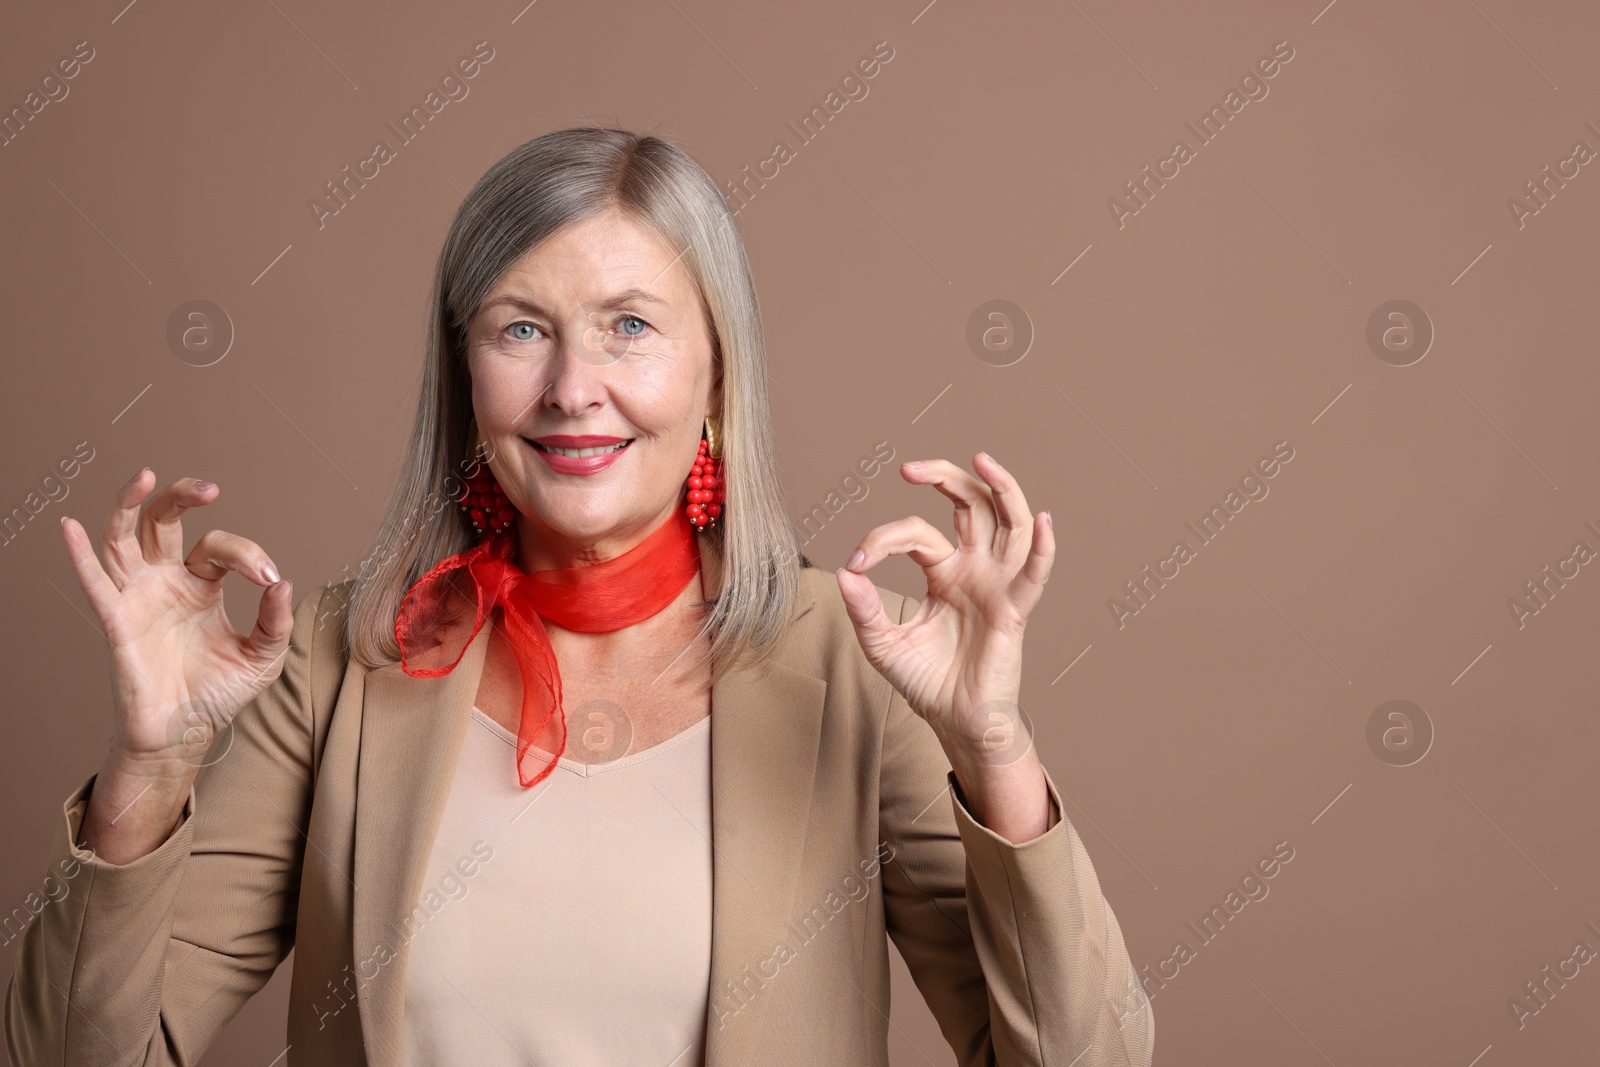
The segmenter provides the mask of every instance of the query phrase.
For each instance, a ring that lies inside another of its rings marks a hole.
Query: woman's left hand
[[[845,604],[867,659],[931,726],[955,762],[981,765],[1013,762],[1032,746],[1019,706],[1023,634],[1029,615],[1041,597],[1056,551],[1049,513],[1031,514],[1018,482],[988,453],[978,452],[973,465],[980,478],[943,459],[903,463],[901,473],[911,483],[933,485],[955,503],[954,521],[960,545],[953,547],[940,530],[916,514],[870,530],[847,566],[836,573]],[[912,618],[900,625],[890,621],[866,571],[888,556],[906,554],[924,570],[928,589]]]

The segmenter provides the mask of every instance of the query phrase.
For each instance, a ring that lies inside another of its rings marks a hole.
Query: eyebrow
[[[597,309],[610,310],[631,302],[653,303],[665,307],[670,306],[667,301],[641,288],[633,287],[621,291],[595,305]],[[482,310],[486,311],[499,306],[513,306],[528,312],[549,318],[553,318],[549,311],[532,299],[514,294],[504,294],[482,305]]]

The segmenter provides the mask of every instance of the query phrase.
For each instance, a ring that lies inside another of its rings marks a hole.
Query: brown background
[[[16,506],[83,440],[95,459],[0,552],[7,671],[0,904],[8,911],[37,887],[59,803],[97,766],[109,733],[107,655],[68,565],[55,519],[66,512],[97,528],[110,493],[142,465],[222,483],[208,522],[259,539],[303,594],[358,565],[390,488],[415,397],[428,284],[442,234],[463,193],[498,155],[552,128],[597,118],[674,136],[724,182],[786,140],[797,154],[740,214],[763,297],[784,469],[798,517],[884,440],[900,459],[993,452],[1056,519],[1060,556],[1030,635],[1025,704],[1139,966],[1156,964],[1276,841],[1290,842],[1295,859],[1155,997],[1158,1064],[1565,1064],[1593,1055],[1600,977],[1589,965],[1520,1030],[1506,1002],[1600,925],[1595,774],[1600,566],[1590,564],[1519,630],[1507,602],[1581,540],[1600,550],[1600,459],[1595,450],[1595,249],[1600,163],[1589,164],[1520,229],[1506,201],[1600,126],[1594,6],[1493,1],[1302,4],[765,4],[686,0],[589,7],[552,0],[351,10],[284,0],[238,6],[113,0],[108,5],[10,6],[0,16],[0,107],[12,108],[82,39],[96,55],[0,157],[6,360],[0,509]],[[1281,40],[1296,53],[1228,128],[1120,230],[1106,202],[1175,141]],[[1123,629],[1106,606],[1261,458],[1286,439],[1295,459]],[[482,39],[496,58],[320,231],[307,204]],[[807,551],[834,568],[872,526],[916,510],[949,528],[945,500],[886,471],[826,526]],[[220,1038],[207,1064],[267,1064],[283,1049],[287,967]],[[1368,316],[1392,298],[1420,304],[1437,333],[1425,359],[1396,368],[1367,347]],[[167,345],[168,316],[195,298],[224,307],[237,338],[215,366],[188,366]],[[1392,767],[1368,748],[1368,717],[1391,698],[1420,704],[1436,735],[1420,763]],[[1036,334],[1024,359],[997,367],[968,348],[968,319],[990,299],[1014,301]],[[893,1062],[949,1064],[951,1055],[901,969],[894,990]],[[883,39],[895,55],[809,145],[788,129]],[[873,573],[879,584],[921,596],[916,570],[900,559]],[[230,611],[243,624],[255,601],[241,582]]]

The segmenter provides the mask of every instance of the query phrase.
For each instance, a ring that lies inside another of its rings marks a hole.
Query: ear
[[[723,377],[723,371],[720,361],[713,361],[713,368],[714,379],[711,388],[707,411],[720,418],[724,416]]]

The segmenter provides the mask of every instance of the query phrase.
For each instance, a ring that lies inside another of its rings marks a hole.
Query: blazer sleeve
[[[898,692],[892,692],[883,736],[879,834],[893,852],[882,866],[887,929],[962,1067],[1149,1067],[1153,1058],[1154,1024],[1149,1001],[1130,960],[1119,925],[1101,889],[1085,846],[1062,812],[1059,794],[1047,771],[1051,827],[1041,836],[1017,846],[980,824],[966,808],[950,763],[934,733]],[[918,604],[906,597],[898,621],[909,618]]]
[[[297,608],[291,642],[280,676],[235,716],[230,734],[219,736],[190,793],[176,828],[157,849],[126,865],[112,865],[77,844],[94,777],[67,797],[51,840],[47,883],[66,887],[41,908],[22,936],[4,1010],[7,1049],[17,1067],[102,1064],[189,1067],[197,1063],[220,1030],[265,983],[293,946],[300,870],[312,795],[313,705],[331,702],[332,694],[312,691],[312,650],[323,591],[306,596]]]

